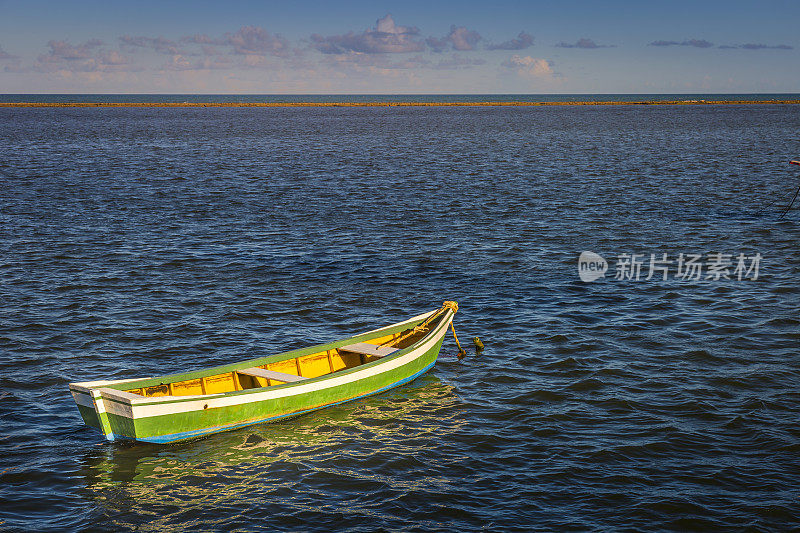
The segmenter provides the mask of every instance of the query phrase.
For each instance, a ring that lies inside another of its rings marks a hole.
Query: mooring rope
[[[433,314],[420,324],[414,327],[407,333],[395,339],[390,339],[380,344],[382,346],[391,344],[395,345],[415,334],[423,332],[428,329],[428,325],[435,319],[439,317],[442,313],[448,309],[452,310],[454,315],[458,310],[458,304],[454,301],[445,301],[440,309],[433,313]],[[459,350],[457,357],[460,360],[466,356],[466,352],[460,344],[454,328],[453,322],[451,319],[450,328]]]
[[[796,199],[797,199],[798,193],[800,193],[800,185],[794,195],[793,199],[783,212],[779,218],[781,218],[781,219],[786,215],[793,205]],[[789,164],[800,165],[800,160],[792,160]]]
[[[467,355],[465,350],[462,347],[458,339],[454,328],[453,321],[451,321],[450,326],[451,330],[457,346],[459,350],[457,357],[460,360],[464,358]]]

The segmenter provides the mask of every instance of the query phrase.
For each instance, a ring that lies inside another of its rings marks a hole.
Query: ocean
[[[723,106],[637,106],[414,108],[0,108],[0,530],[113,531],[270,529],[295,531],[784,530],[800,527],[797,478],[800,452],[800,275],[798,205],[781,217],[800,184],[800,168],[787,163],[800,155],[800,106],[796,105],[731,105]],[[67,388],[68,382],[150,376],[228,363],[344,337],[438,308],[445,299],[459,301],[455,330],[471,355],[459,362],[450,336],[433,371],[400,388],[275,424],[258,425],[170,446],[104,442],[100,434],[84,426]],[[241,96],[155,96],[105,95],[106,101],[237,101]],[[474,335],[486,344],[481,355],[468,348]],[[0,101],[29,101],[30,95],[5,95]],[[679,95],[683,98],[718,99],[713,95]]]
[[[0,102],[71,103],[77,102],[106,103],[204,103],[208,102],[227,103],[297,103],[301,102],[324,103],[348,102],[352,103],[393,102],[458,102],[462,103],[501,102],[636,102],[644,101],[651,102],[676,101],[680,102],[713,101],[763,101],[796,100],[800,99],[800,93],[753,93],[741,94],[719,93],[706,94],[684,93],[671,93],[667,94],[486,94],[482,95],[468,94],[300,94],[81,94],[0,94]]]

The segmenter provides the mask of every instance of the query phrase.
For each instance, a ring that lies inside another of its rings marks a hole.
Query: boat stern
[[[133,420],[132,400],[138,396],[123,391],[108,388],[108,386],[127,382],[138,381],[137,378],[128,380],[100,381],[76,383],[70,383],[69,388],[81,416],[86,425],[98,429],[110,442],[119,438],[135,439],[135,431]]]
[[[92,399],[91,391],[86,391],[75,388],[73,388],[73,384],[70,384],[70,390],[79,412],[85,424],[88,426],[100,429],[100,423]]]

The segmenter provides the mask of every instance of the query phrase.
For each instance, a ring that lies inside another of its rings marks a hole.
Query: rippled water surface
[[[718,107],[176,109],[0,109],[0,529],[98,530],[431,530],[788,529],[799,526],[800,418],[800,279],[798,210],[778,218],[800,181],[787,159],[800,155],[800,106]],[[456,328],[464,342],[476,334],[487,344],[484,353],[458,362],[449,338],[433,371],[403,388],[277,424],[255,426],[173,446],[103,443],[99,434],[83,426],[66,385],[71,381],[153,375],[233,362],[345,336],[438,307],[445,298],[459,301]],[[644,280],[614,280],[618,254],[710,253],[763,255],[757,280]],[[610,260],[606,278],[587,284],[578,278],[577,257],[587,249]]]

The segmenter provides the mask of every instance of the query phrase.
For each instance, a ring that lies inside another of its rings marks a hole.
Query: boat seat
[[[296,382],[308,379],[304,377],[286,373],[264,369],[259,367],[255,367],[251,368],[243,369],[235,371],[241,374],[272,380],[280,381],[289,383],[290,382]]]
[[[379,346],[367,343],[357,343],[340,347],[339,350],[358,354],[371,356],[380,358],[385,357],[399,350],[399,348],[388,346]]]

